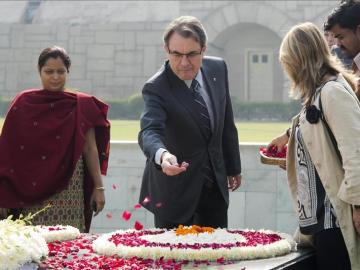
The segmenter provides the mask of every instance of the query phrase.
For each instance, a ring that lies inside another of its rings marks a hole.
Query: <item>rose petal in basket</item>
[[[263,164],[272,165],[282,166],[286,166],[286,159],[284,158],[269,157],[265,155],[261,150],[260,153],[260,160]]]

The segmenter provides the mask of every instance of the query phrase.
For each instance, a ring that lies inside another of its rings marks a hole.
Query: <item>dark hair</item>
[[[206,46],[207,38],[205,30],[203,26],[200,21],[196,18],[192,16],[182,16],[173,20],[165,29],[163,37],[165,45],[168,46],[169,44],[169,40],[172,34],[175,32],[185,38],[189,38],[190,37],[194,39],[199,43],[202,48]]]
[[[50,58],[56,58],[60,57],[62,60],[67,70],[68,73],[71,63],[71,61],[69,56],[64,48],[56,46],[52,46],[54,47],[50,47],[43,49],[39,56],[38,61],[38,70],[41,71],[42,67],[45,65],[46,61]]]
[[[356,1],[352,0],[354,1],[346,1],[342,2],[339,6],[333,9],[331,13],[327,18],[327,20],[324,24],[324,29],[325,31],[329,31],[337,24],[342,28],[346,28],[350,29],[354,31],[360,24],[360,1]]]

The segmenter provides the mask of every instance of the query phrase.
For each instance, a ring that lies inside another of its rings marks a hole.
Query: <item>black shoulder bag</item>
[[[330,137],[332,143],[335,149],[337,155],[342,165],[342,157],[340,151],[339,151],[337,142],[335,137],[326,120],[323,112],[321,98],[321,92],[320,90],[319,97],[319,102],[320,118],[323,122],[324,125],[327,130]]]
[[[323,87],[327,82],[325,82],[317,89],[319,89],[318,94],[319,92],[319,109],[314,105],[310,105],[306,110],[306,119],[307,119],[309,123],[314,124],[318,122],[320,118],[321,119],[328,133],[337,155],[342,165],[342,157],[340,151],[339,152],[337,141],[326,120],[323,112],[321,98],[321,91]]]

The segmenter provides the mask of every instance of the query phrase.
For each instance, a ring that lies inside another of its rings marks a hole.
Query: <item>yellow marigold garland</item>
[[[175,232],[177,236],[182,235],[192,234],[207,233],[212,233],[216,230],[214,228],[210,227],[202,227],[197,225],[193,225],[188,227],[187,226],[179,225]]]

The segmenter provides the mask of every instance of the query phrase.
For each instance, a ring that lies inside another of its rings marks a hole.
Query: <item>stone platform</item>
[[[315,252],[311,249],[302,249],[295,252],[293,252],[287,255],[273,258],[256,260],[245,261],[237,262],[233,264],[227,265],[215,265],[203,267],[201,266],[195,268],[193,267],[187,267],[183,269],[186,270],[194,269],[203,270],[264,270],[315,270]]]
[[[207,266],[199,266],[195,267],[191,266],[181,268],[184,270],[281,270],[315,270],[315,257],[313,249],[302,249],[295,252],[293,252],[287,255],[273,258],[265,259],[236,262],[234,264],[224,265],[219,265],[219,264]],[[40,268],[35,264],[27,264],[18,270],[43,270],[47,268]]]

